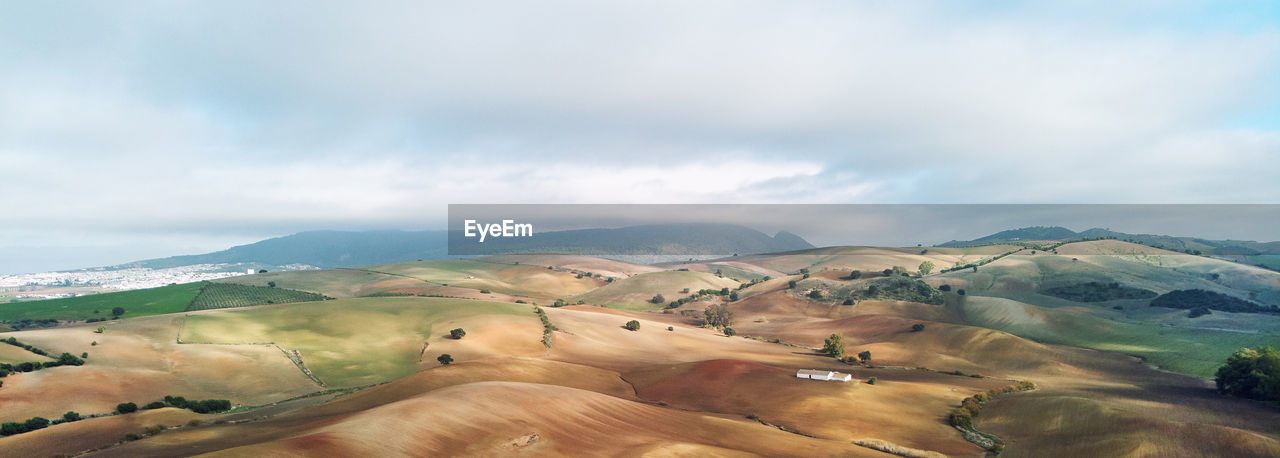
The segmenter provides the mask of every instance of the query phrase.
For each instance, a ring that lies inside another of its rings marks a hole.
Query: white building
[[[848,382],[852,380],[852,376],[848,374],[830,371],[820,370],[799,370],[797,373],[797,378],[830,381]]]

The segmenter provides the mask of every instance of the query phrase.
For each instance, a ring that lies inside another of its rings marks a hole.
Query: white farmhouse
[[[848,374],[830,371],[820,370],[802,370],[797,371],[797,378],[818,380],[829,381],[848,382],[852,380],[852,376]]]

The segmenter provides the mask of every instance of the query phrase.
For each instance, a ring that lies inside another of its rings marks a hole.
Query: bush
[[[867,383],[871,385],[875,385],[878,379],[876,379],[878,378],[873,376],[868,379]]]
[[[921,323],[917,323],[912,325],[911,330],[913,332],[920,332],[924,330],[925,329],[925,325]]]
[[[465,330],[461,328],[455,328],[450,331],[450,337],[454,339],[459,339],[463,338],[466,334]]]
[[[24,422],[24,425],[27,431],[32,431],[45,428],[49,426],[50,420],[40,417],[32,417]]]
[[[491,294],[491,291],[487,289],[481,289],[479,292],[482,294]],[[581,278],[580,276],[579,278]]]
[[[142,407],[143,410],[150,410],[162,408],[166,407],[166,403],[158,401],[153,402],[149,403]]]
[[[957,289],[957,294],[961,296],[965,296],[966,294],[965,290],[963,289],[959,289],[958,291]]]
[[[437,357],[437,361],[443,365],[448,365],[455,361],[450,354],[442,354]]]
[[[808,293],[808,297],[811,299],[817,300],[821,300],[823,296],[822,297],[822,293],[820,290],[814,289]]]
[[[8,436],[27,432],[26,426],[22,423],[14,422],[6,422],[0,425],[0,436]]]
[[[62,419],[66,422],[75,422],[83,418],[77,412],[69,411],[63,414]]]
[[[947,284],[944,284],[938,287],[939,291],[948,292],[952,290],[951,286]]]
[[[788,289],[793,289],[796,287],[797,283],[795,280],[790,280],[788,283]]]
[[[640,323],[636,320],[631,320],[625,323],[624,328],[631,331],[638,331],[640,328]]]
[[[674,331],[674,327],[672,326],[668,326],[667,330],[670,331]]]
[[[116,317],[121,316],[126,313],[126,310],[122,307],[118,307],[118,306],[112,308],[111,314]]]
[[[733,328],[725,327],[723,333],[727,336],[732,336],[736,335],[736,331]]]
[[[666,301],[662,294],[657,294],[651,298],[650,302],[654,304],[660,304]]]
[[[862,277],[862,272],[859,270],[852,270],[847,278],[850,279],[858,279]]]
[[[134,412],[138,410],[138,406],[132,402],[126,403],[121,403],[117,405],[116,410],[118,413],[125,414]]]
[[[871,359],[871,355],[870,351],[863,351],[857,354],[860,361],[864,363],[869,362]]]

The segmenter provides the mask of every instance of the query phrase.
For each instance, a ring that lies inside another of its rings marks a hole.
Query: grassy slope
[[[579,278],[572,274],[529,265],[510,265],[471,260],[448,260],[404,263],[361,268],[368,271],[401,275],[438,284],[493,291],[518,296],[547,297],[564,297],[585,292],[604,284],[602,280]]]
[[[31,319],[83,320],[91,318],[110,318],[112,307],[122,307],[127,311],[123,317],[128,318],[151,315],[181,312],[189,305],[204,283],[198,282],[140,290],[118,292],[67,298],[4,304],[0,304],[0,321]]]
[[[299,351],[308,368],[330,387],[352,386],[389,380],[410,374],[416,370],[423,342],[448,330],[433,330],[433,325],[479,315],[516,315],[528,321],[530,332],[526,340],[539,348],[540,325],[528,306],[517,304],[433,298],[387,297],[349,299],[297,304],[291,304],[213,314],[192,315],[188,318],[181,335],[183,343],[212,343],[231,344],[272,342],[286,349]],[[480,339],[478,331],[469,331],[466,342]]]
[[[646,310],[662,308],[669,302],[691,294],[679,292],[684,288],[689,288],[691,292],[709,288],[719,290],[726,287],[733,289],[740,284],[729,278],[721,278],[709,273],[689,271],[662,271],[642,274],[619,280],[585,294],[573,297],[573,301],[582,300],[589,304],[601,305],[628,310]],[[662,294],[667,301],[662,304],[654,304],[648,301],[656,294]]]
[[[204,287],[187,308],[187,311],[240,307],[269,304],[278,304],[324,300],[326,298],[319,294],[288,289],[234,284],[228,283],[211,283]]]

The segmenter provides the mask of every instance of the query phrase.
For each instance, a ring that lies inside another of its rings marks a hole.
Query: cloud
[[[1038,2],[977,6],[943,2],[919,4],[872,2],[378,2],[285,2],[22,4],[0,17],[0,194],[15,231],[83,225],[124,230],[149,225],[185,230],[215,227],[251,234],[324,227],[422,227],[442,219],[444,204],[461,202],[1274,202],[1280,199],[1280,141],[1274,128],[1235,124],[1280,106],[1274,82],[1280,74],[1280,31],[1249,5],[1206,2],[1147,2],[1133,7],[1102,2]]]

